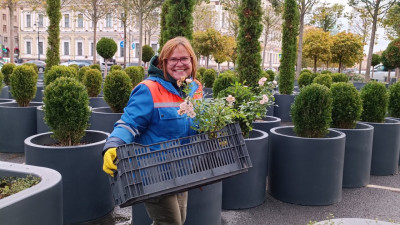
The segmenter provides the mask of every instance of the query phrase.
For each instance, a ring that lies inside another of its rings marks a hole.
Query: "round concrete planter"
[[[31,225],[41,225],[46,224],[59,225],[63,225],[62,202],[62,179],[60,174],[56,171],[51,169],[40,167],[25,165],[4,162],[0,162],[0,177],[6,176],[25,177],[29,175],[38,177],[42,180],[36,185],[0,200],[0,212],[1,224],[12,225],[28,224]]]
[[[103,162],[102,155],[102,149],[109,134],[104,132],[88,130],[82,140],[83,145],[71,146],[54,146],[57,142],[50,137],[51,132],[35,135],[30,137],[25,140],[25,157],[27,165],[33,165],[45,167],[53,169],[57,171],[62,175],[63,181],[63,223],[68,224],[89,221],[99,218],[107,214],[113,210],[114,206],[107,174],[102,171],[102,166]]]
[[[35,102],[31,102],[28,107],[19,107],[17,102],[9,102],[5,103],[1,103],[0,106],[0,152],[17,153],[24,153],[24,139],[32,135],[36,134],[36,107],[41,105],[44,103]]]
[[[364,123],[357,123],[357,126],[353,129],[344,129],[332,128],[346,134],[345,155],[344,161],[343,178],[343,187],[350,188],[363,187],[369,184],[370,176],[371,165],[372,149],[374,129],[372,126]]]
[[[89,100],[89,106],[93,108],[106,107],[108,107],[108,104],[105,102],[104,97],[90,97]]]
[[[38,106],[36,110],[36,114],[37,128],[37,132],[38,134],[48,132],[50,131],[50,129],[44,121],[44,113],[43,106]]]
[[[314,224],[315,225],[393,225],[397,224],[397,223],[381,221],[368,219],[358,218],[339,218],[337,219],[332,219],[319,222]]]
[[[0,98],[0,103],[14,102],[16,100],[4,98]]]
[[[39,83],[38,81],[36,94],[34,99],[32,99],[32,101],[37,102],[42,102],[43,98],[43,93],[44,87],[43,83]]]
[[[249,168],[248,172],[223,180],[223,194],[222,209],[243,209],[255,207],[262,204],[264,202],[266,194],[266,181],[268,149],[268,133],[260,130],[251,130],[249,138],[245,139],[245,141],[253,166],[252,168]]]
[[[106,107],[94,108],[93,107],[92,111],[89,123],[90,123],[90,129],[93,130],[98,130],[107,132],[111,133],[113,130],[115,122],[119,120],[121,118],[122,114],[123,113],[113,113],[109,106]]]
[[[361,88],[363,88],[366,84],[367,83],[357,82],[353,82],[353,84],[356,88],[357,90],[361,90]]]
[[[374,127],[373,144],[372,152],[371,171],[371,175],[384,176],[396,174],[398,171],[399,160],[400,144],[400,122],[394,119],[386,118],[384,123],[363,122]]]
[[[274,107],[274,116],[280,118],[282,122],[291,122],[291,118],[290,113],[291,105],[294,101],[295,97],[295,95],[294,95],[274,94],[275,100],[275,105],[277,105],[278,106]]]
[[[206,98],[213,98],[213,92],[212,88],[203,88],[203,97]]]
[[[322,138],[303,138],[296,135],[293,130],[293,126],[271,128],[270,139],[269,163],[268,192],[275,198],[285,202],[302,205],[328,205],[336,203],[340,201],[342,197],[342,187],[345,146],[345,134],[331,129],[326,137]]]
[[[222,182],[219,182],[202,187],[190,190],[188,196],[187,216],[184,225],[221,225],[221,215],[222,193]],[[143,203],[132,205],[132,220],[133,224],[151,224],[152,220],[148,216]]]
[[[4,86],[0,91],[0,98],[2,98],[9,99],[10,97],[9,90],[8,86]]]

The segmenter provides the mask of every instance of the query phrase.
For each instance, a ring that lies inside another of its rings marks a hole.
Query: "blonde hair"
[[[178,36],[166,42],[161,51],[158,59],[158,63],[157,67],[162,70],[163,70],[165,80],[169,80],[168,76],[167,75],[167,60],[172,54],[175,49],[180,45],[184,47],[190,55],[191,59],[192,66],[192,70],[191,74],[193,79],[196,79],[197,65],[197,58],[191,45],[189,41],[189,40],[184,37]]]

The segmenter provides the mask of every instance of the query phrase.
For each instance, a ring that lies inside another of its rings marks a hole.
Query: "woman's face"
[[[167,72],[176,80],[178,80],[182,78],[182,77],[187,78],[185,77],[191,76],[190,75],[192,71],[192,63],[190,55],[187,51],[182,45],[178,45],[172,53],[167,60]]]

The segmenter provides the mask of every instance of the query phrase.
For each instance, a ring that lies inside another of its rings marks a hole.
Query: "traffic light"
[[[7,53],[7,50],[5,46],[2,47],[3,52]]]

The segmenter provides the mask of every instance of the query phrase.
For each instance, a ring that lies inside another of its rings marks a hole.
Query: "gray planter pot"
[[[89,106],[93,108],[105,107],[109,107],[107,103],[105,102],[104,97],[90,97],[89,100]]]
[[[266,183],[268,151],[268,133],[260,130],[251,130],[249,138],[245,139],[245,141],[253,166],[252,168],[249,168],[248,172],[223,180],[223,194],[222,209],[242,209],[255,207],[262,204],[264,202],[266,195]]]
[[[350,188],[363,187],[369,184],[370,177],[371,163],[373,140],[374,128],[370,125],[363,123],[357,123],[356,128],[352,129],[343,129],[333,128],[346,134],[345,155],[344,161],[343,178],[343,187]]]
[[[32,99],[32,101],[37,102],[42,102],[43,98],[43,94],[44,86],[42,83],[38,83],[37,85],[37,89],[36,94],[34,99]]]
[[[275,100],[275,105],[277,105],[278,106],[274,107],[274,116],[280,118],[282,122],[291,122],[291,118],[290,113],[291,105],[294,101],[295,97],[295,95],[288,95],[278,94],[274,94]]]
[[[97,130],[104,131],[110,133],[113,131],[114,126],[115,122],[119,120],[121,118],[122,114],[123,113],[113,113],[109,106],[106,107],[94,108],[93,107],[92,111],[89,123],[90,123],[90,129],[93,130]]]
[[[371,171],[371,175],[384,176],[396,174],[398,171],[399,160],[400,142],[400,122],[394,119],[386,118],[384,123],[363,122],[374,127],[373,144],[372,152]]]
[[[2,98],[9,99],[10,97],[9,90],[8,86],[5,86],[1,89],[0,94],[0,98]]]
[[[213,98],[213,92],[212,88],[203,88],[203,97],[206,98]]]
[[[36,107],[42,105],[42,103],[36,102],[31,102],[28,107],[19,107],[16,102],[10,102],[6,103],[1,103],[0,106],[0,152],[17,153],[24,153],[24,139],[35,134],[36,134]]]
[[[62,180],[61,176],[58,172],[51,169],[40,167],[18,164],[4,162],[0,162],[0,177],[6,176],[25,177],[29,175],[35,176],[41,179],[40,183],[30,188],[17,193],[0,200],[0,212],[1,224],[12,225],[30,224],[31,225],[41,225],[46,224],[59,225],[63,224],[62,205]]]
[[[30,137],[25,140],[25,156],[27,164],[51,168],[59,172],[63,178],[63,223],[67,224],[83,222],[93,220],[101,217],[113,210],[114,206],[107,174],[102,171],[102,166],[103,162],[102,155],[102,149],[109,134],[104,132],[98,131],[87,130],[82,142],[87,144],[75,146],[64,146],[66,147],[54,146],[57,142],[50,137],[51,132],[35,135]]]
[[[16,100],[4,98],[0,98],[0,103],[14,102]]]
[[[38,106],[36,110],[36,114],[37,128],[37,134],[48,132],[50,131],[50,128],[45,124],[44,117],[44,113],[43,106]]]
[[[361,88],[363,88],[366,84],[367,83],[357,82],[353,82],[353,84],[356,88],[357,90],[361,90]]]
[[[275,198],[285,202],[302,205],[328,205],[336,203],[340,201],[342,197],[342,187],[345,144],[345,134],[331,129],[325,138],[303,138],[296,136],[293,130],[293,126],[285,126],[271,129],[270,138],[269,165],[268,188],[268,192]]]
[[[222,181],[202,187],[201,189],[197,188],[189,191],[188,198],[187,219],[186,217],[185,225],[221,225],[221,215],[222,193]],[[146,209],[145,211],[144,203],[132,205],[132,224],[151,224],[152,220],[148,216]]]

